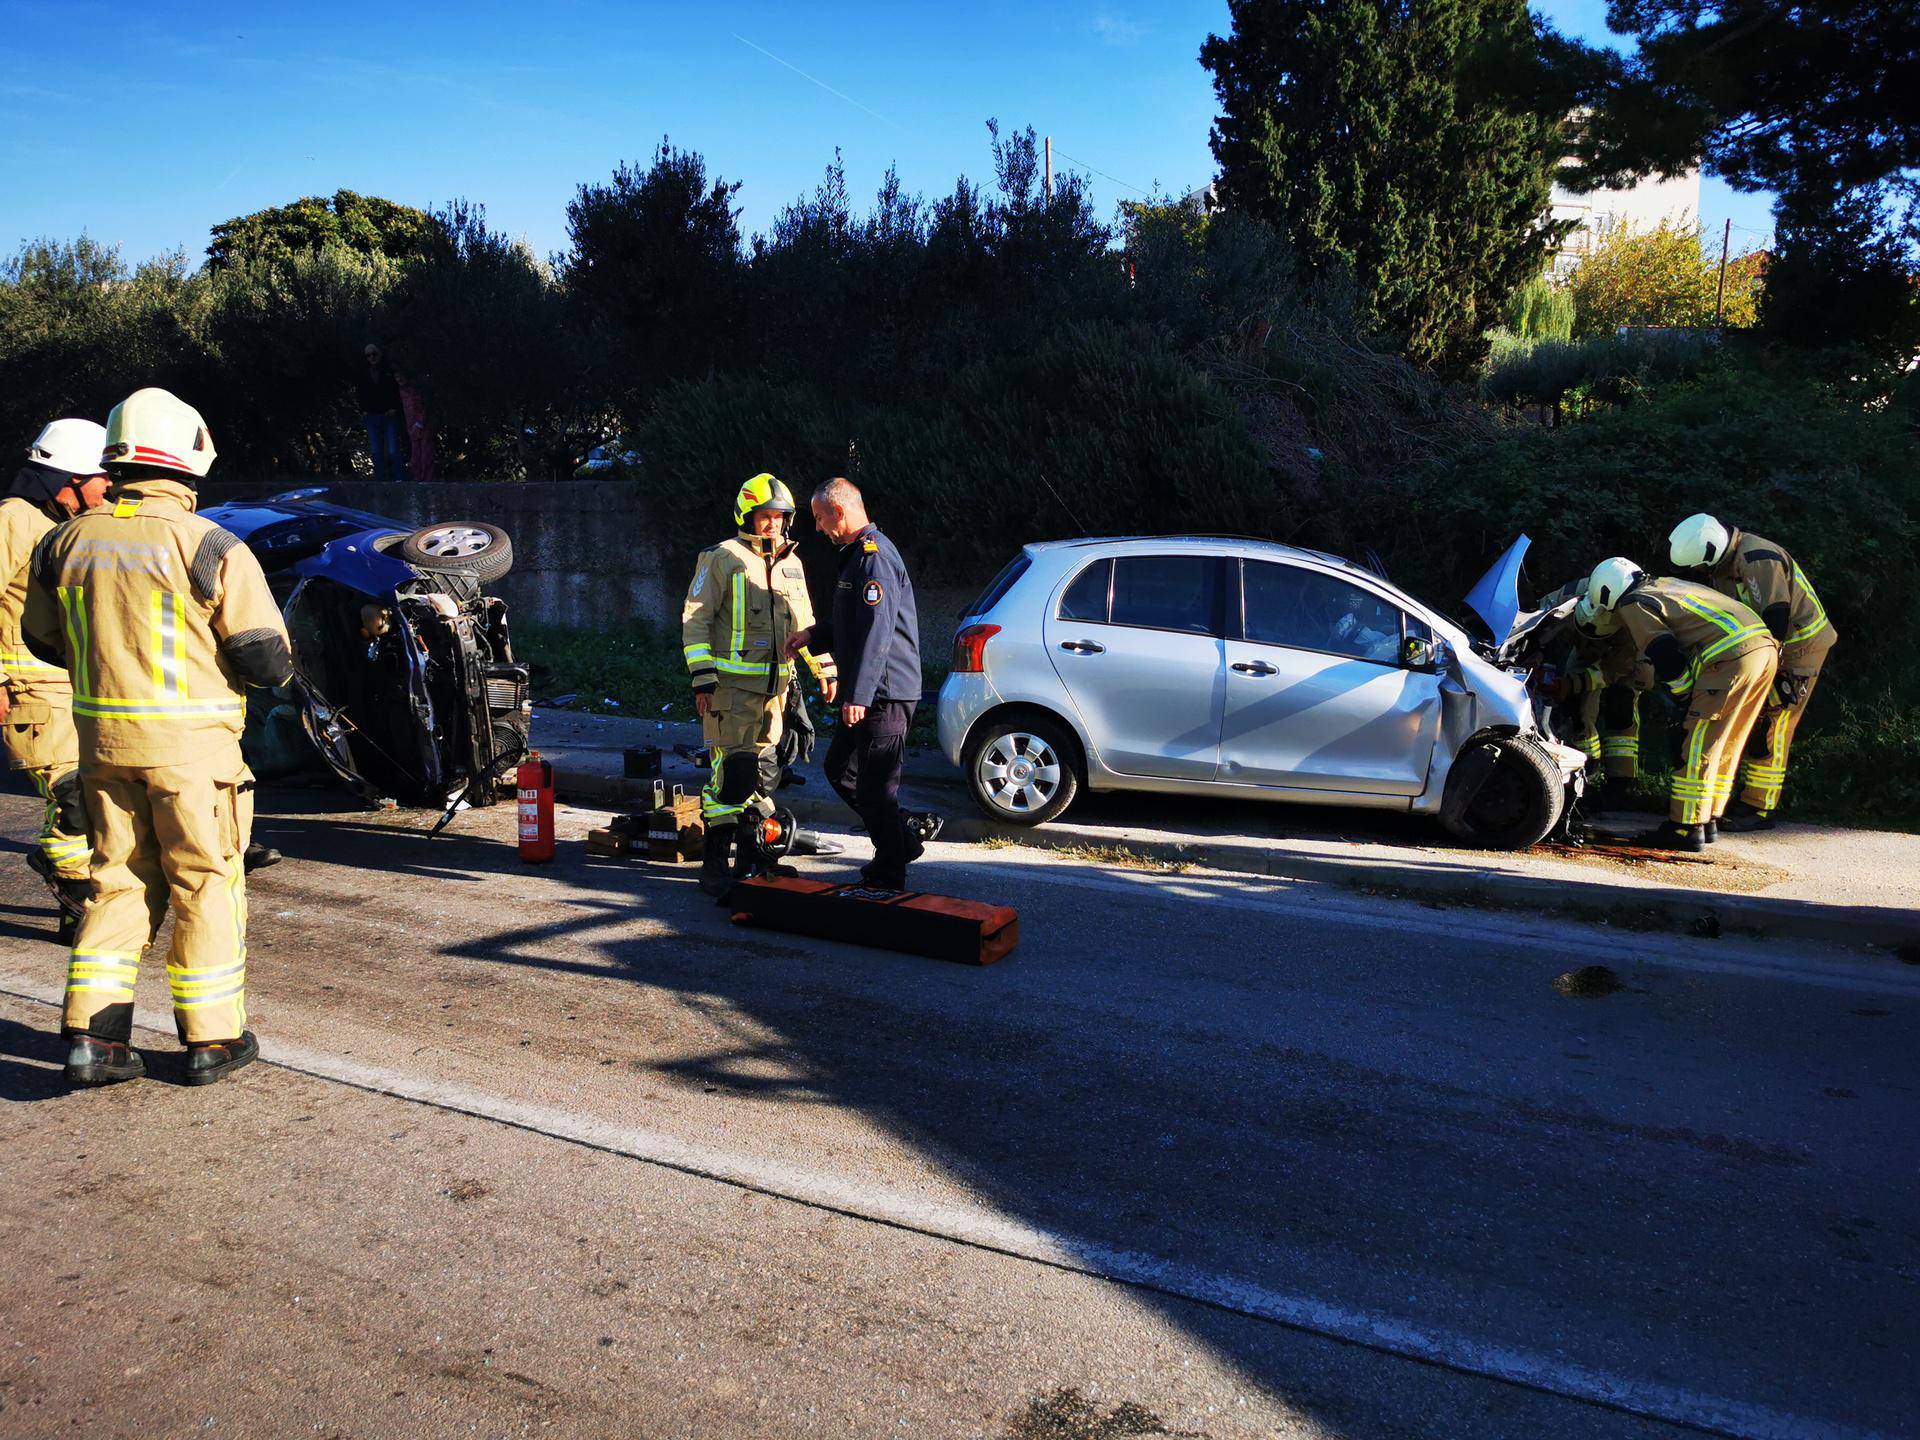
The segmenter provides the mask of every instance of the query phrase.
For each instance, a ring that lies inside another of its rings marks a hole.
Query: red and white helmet
[[[89,477],[103,473],[103,454],[106,432],[98,422],[76,418],[62,418],[49,423],[29,446],[28,461],[66,476]]]
[[[110,470],[125,466],[139,466],[196,479],[206,476],[217,453],[200,413],[163,389],[151,387],[136,391],[112,410],[107,423],[104,459]]]

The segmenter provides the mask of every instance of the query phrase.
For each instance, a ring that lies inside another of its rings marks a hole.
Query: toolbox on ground
[[[744,880],[734,886],[730,898],[735,922],[862,944],[966,964],[988,965],[1011,953],[1018,943],[1018,915],[1013,908],[915,892],[897,892],[807,879],[770,877]]]
[[[643,855],[651,860],[667,862],[698,861],[705,849],[705,829],[699,796],[687,796],[679,783],[669,787],[663,780],[655,779],[651,787],[651,807],[638,813],[614,816],[607,827],[591,830],[586,842],[589,853],[605,855]]]

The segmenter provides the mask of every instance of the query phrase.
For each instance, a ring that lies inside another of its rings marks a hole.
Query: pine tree
[[[1457,370],[1478,360],[1512,293],[1538,273],[1559,232],[1546,219],[1564,112],[1525,91],[1535,75],[1534,31],[1525,0],[1230,0],[1231,33],[1206,40],[1200,62],[1212,72],[1221,110],[1210,137],[1226,205],[1273,225],[1291,243],[1301,275],[1350,279],[1365,319],[1396,337],[1414,360]]]

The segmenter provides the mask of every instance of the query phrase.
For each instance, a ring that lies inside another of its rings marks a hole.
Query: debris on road
[[[1592,964],[1559,975],[1553,982],[1553,987],[1558,993],[1574,998],[1600,998],[1625,988],[1623,983],[1612,969],[1604,965]]]

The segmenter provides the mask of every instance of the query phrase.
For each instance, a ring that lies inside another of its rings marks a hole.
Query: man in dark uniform
[[[916,608],[912,585],[897,549],[868,518],[860,490],[843,477],[820,484],[811,501],[816,527],[841,550],[841,564],[827,622],[791,636],[786,643],[787,654],[831,652],[837,665],[840,720],[823,765],[830,784],[865,822],[875,856],[862,875],[875,888],[903,890],[907,865],[924,851],[924,840],[909,827],[897,801],[905,742],[922,688]]]

